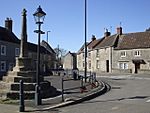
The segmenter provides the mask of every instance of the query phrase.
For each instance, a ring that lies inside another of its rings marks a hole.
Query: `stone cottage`
[[[97,39],[96,43],[93,43],[93,41],[87,44],[88,51],[87,64],[87,70],[89,71],[93,71],[99,73],[149,73],[150,71],[150,54],[149,56],[150,50],[150,32],[148,31],[143,32],[127,33],[123,33],[122,28],[123,27],[118,27],[117,29],[117,33],[112,35],[111,34],[107,29],[105,33],[104,32],[104,37]],[[84,70],[84,46],[82,46],[78,52],[77,55],[77,66],[79,70]],[[92,45],[92,47],[89,46]]]

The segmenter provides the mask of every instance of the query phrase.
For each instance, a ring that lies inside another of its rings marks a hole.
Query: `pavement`
[[[45,80],[50,81],[52,85],[53,86],[57,88],[60,93],[62,90],[62,77],[64,77],[64,81],[65,80],[63,84],[64,88],[64,90],[63,99],[61,93],[53,97],[45,99],[42,99],[42,105],[36,106],[34,100],[25,100],[25,111],[23,112],[34,113],[44,112],[57,108],[62,107],[79,103],[84,101],[89,100],[98,96],[106,92],[107,90],[107,88],[104,82],[100,81],[98,81],[94,84],[88,83],[90,82],[84,83],[83,84],[85,89],[81,88],[81,80],[75,80],[67,76],[62,76],[63,75],[59,76],[49,76],[45,77]],[[14,104],[0,104],[0,113],[14,113],[19,112],[19,101],[18,101]]]

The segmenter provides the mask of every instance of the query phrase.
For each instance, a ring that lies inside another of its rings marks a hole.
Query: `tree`
[[[64,56],[65,56],[67,52],[68,51],[62,48],[59,48],[59,44],[57,48],[54,48],[54,50],[56,54],[57,64],[57,68],[61,68],[63,66]]]

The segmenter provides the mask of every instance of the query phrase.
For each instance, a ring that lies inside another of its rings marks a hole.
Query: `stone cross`
[[[28,50],[27,37],[27,25],[26,12],[27,12],[26,9],[23,9],[22,14],[22,27],[21,38],[20,51],[20,56],[18,57],[28,57]]]

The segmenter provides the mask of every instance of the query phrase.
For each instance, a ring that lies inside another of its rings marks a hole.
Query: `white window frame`
[[[126,51],[121,51],[120,53],[120,57],[126,57]]]
[[[89,69],[91,69],[91,61],[89,61]]]
[[[15,48],[15,56],[19,56],[20,52],[20,49],[19,48]]]
[[[89,58],[91,58],[91,52],[89,52],[88,55]]]
[[[140,50],[136,50],[135,52],[134,50],[134,56],[137,57],[141,56],[141,51]]]
[[[96,68],[99,69],[100,68],[100,64],[99,66],[100,62],[99,60],[96,60]]]
[[[126,62],[119,62],[118,66],[119,64],[119,69],[128,69],[128,63]]]
[[[99,49],[97,49],[96,52],[96,57],[99,57]]]
[[[6,57],[6,46],[5,45],[1,45],[1,55],[5,55]],[[3,49],[4,49],[4,50],[3,51]]]
[[[6,70],[6,61],[1,61],[0,64],[0,70],[3,72],[7,71]],[[4,65],[2,68],[3,63]]]

